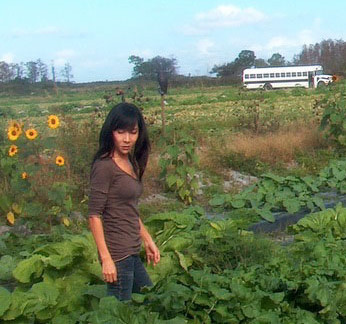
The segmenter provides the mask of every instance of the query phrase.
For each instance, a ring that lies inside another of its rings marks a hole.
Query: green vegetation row
[[[0,280],[15,278],[15,288],[12,292],[0,287],[0,319],[5,323],[117,323],[140,324],[145,322],[158,324],[203,323],[268,323],[299,324],[344,323],[346,316],[346,257],[344,252],[346,247],[346,208],[338,207],[309,215],[291,228],[295,241],[288,247],[279,246],[266,239],[257,237],[250,232],[240,231],[233,219],[208,220],[200,208],[190,208],[181,213],[172,212],[153,215],[145,222],[154,235],[162,254],[162,260],[154,269],[148,268],[155,283],[154,287],[146,289],[145,294],[135,294],[131,303],[121,303],[112,297],[106,297],[95,248],[90,234],[74,235],[65,235],[57,242],[42,244],[30,253],[26,252],[22,255],[23,260],[18,263],[18,255],[3,255],[0,260],[1,267]],[[0,245],[6,245],[7,237]]]
[[[299,211],[303,208],[307,208],[311,211],[318,209],[325,209],[324,202],[318,193],[333,189],[342,194],[346,194],[346,160],[333,161],[316,176],[295,177],[291,176],[283,177],[270,173],[262,175],[260,180],[240,193],[232,195],[226,194],[215,195],[209,202],[211,206],[217,209],[247,209],[262,218],[271,222],[275,221],[274,212],[283,211],[293,214]]]

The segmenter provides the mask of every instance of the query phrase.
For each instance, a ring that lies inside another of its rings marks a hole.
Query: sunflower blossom
[[[9,156],[13,157],[18,151],[18,147],[15,145],[11,145],[8,152]]]
[[[59,128],[60,124],[59,118],[55,115],[52,115],[48,116],[48,126],[53,129]]]
[[[23,124],[19,123],[18,121],[12,120],[11,122],[10,120],[9,127],[9,128],[13,127],[16,128],[20,136],[22,133],[22,128]]]
[[[34,129],[27,129],[25,133],[27,138],[30,140],[34,140],[38,135],[38,132]]]
[[[12,141],[14,141],[18,139],[20,135],[20,134],[19,130],[15,127],[12,126],[8,128],[8,139]]]
[[[28,176],[27,172],[23,172],[21,176],[23,180],[27,179],[28,177]]]
[[[59,166],[63,166],[65,163],[65,161],[63,157],[61,156],[57,156],[56,159],[55,163]]]

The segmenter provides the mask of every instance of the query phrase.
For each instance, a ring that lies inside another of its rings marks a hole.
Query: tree
[[[254,64],[254,66],[258,68],[261,67],[267,67],[268,65],[268,64],[264,59],[260,58],[259,59],[255,59]]]
[[[339,40],[333,40],[329,39],[327,40],[323,40],[319,43],[312,44],[303,46],[302,50],[299,54],[294,56],[294,64],[321,64],[323,67],[325,72],[331,74],[336,73],[342,75],[346,75],[346,42],[341,39]]]
[[[25,68],[25,67],[23,62],[19,63],[15,63],[11,65],[12,67],[13,74],[15,79],[18,80],[22,80],[24,78]]]
[[[11,68],[9,64],[3,61],[0,61],[0,82],[7,82],[11,80],[13,75],[12,72]]]
[[[37,64],[38,63],[34,61],[30,61],[25,63],[27,79],[28,77],[29,81],[29,82],[33,83],[37,82],[39,76],[39,72]]]
[[[46,64],[40,59],[39,58],[36,62],[38,71],[38,77],[41,82],[46,82],[48,79],[48,68]]]
[[[65,82],[70,83],[71,79],[73,78],[72,71],[72,67],[67,61],[61,71],[61,74],[65,81]]]
[[[168,58],[157,56],[153,58],[146,61],[138,56],[133,55],[128,58],[130,64],[134,64],[134,69],[133,67],[132,75],[135,79],[140,77],[149,80],[157,80],[159,74],[167,74],[168,77],[170,77],[177,74],[177,62],[175,58]]]
[[[232,62],[221,65],[215,65],[210,72],[211,74],[216,73],[217,77],[230,78],[236,80],[238,80],[244,69],[253,66],[255,63],[255,57],[256,59],[254,52],[249,50],[242,50],[239,54],[237,58]]]
[[[268,59],[268,62],[270,66],[285,66],[286,64],[285,58],[279,53],[276,53],[272,54],[271,58]]]

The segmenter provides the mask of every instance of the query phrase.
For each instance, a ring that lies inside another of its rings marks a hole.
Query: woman
[[[147,164],[150,146],[147,130],[143,117],[140,111],[134,104],[120,103],[111,109],[101,129],[99,140],[99,148],[94,158],[90,180],[89,215],[89,224],[96,243],[102,267],[103,278],[107,284],[107,294],[116,296],[120,300],[130,300],[132,292],[139,293],[142,287],[153,285],[139,257],[142,240],[145,247],[147,262],[156,265],[160,259],[160,254],[158,249],[139,217],[137,205],[142,191],[142,177]]]

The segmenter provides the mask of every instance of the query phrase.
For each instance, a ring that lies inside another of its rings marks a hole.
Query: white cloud
[[[271,38],[264,48],[270,50],[275,50],[284,48],[288,48],[299,47],[305,44],[309,44],[313,43],[317,41],[313,36],[313,32],[310,30],[302,30],[294,37],[278,36]]]
[[[72,49],[64,49],[60,51],[55,53],[54,58],[54,63],[57,67],[61,67],[65,65],[70,60],[76,57],[77,55],[77,53]]]
[[[145,59],[149,59],[153,57],[154,55],[152,50],[150,49],[144,49],[138,50],[140,49],[133,49],[135,50],[131,50],[132,55],[138,56]]]
[[[28,36],[50,35],[56,35],[61,33],[62,32],[61,29],[55,26],[46,26],[41,28],[35,29],[17,29],[13,30],[12,34],[15,36],[19,37]]]
[[[196,45],[197,50],[199,54],[209,56],[207,55],[211,55],[210,50],[210,49],[214,47],[214,42],[208,39],[203,39],[199,41],[198,42]]]
[[[7,63],[13,63],[14,61],[14,55],[11,53],[6,53],[4,54],[0,57],[0,61],[3,61]]]
[[[199,25],[205,28],[231,27],[249,24],[257,23],[264,20],[266,18],[264,14],[260,11],[251,7],[242,9],[242,8],[232,5],[221,5],[209,11],[204,13],[200,13],[196,15],[196,20]]]

